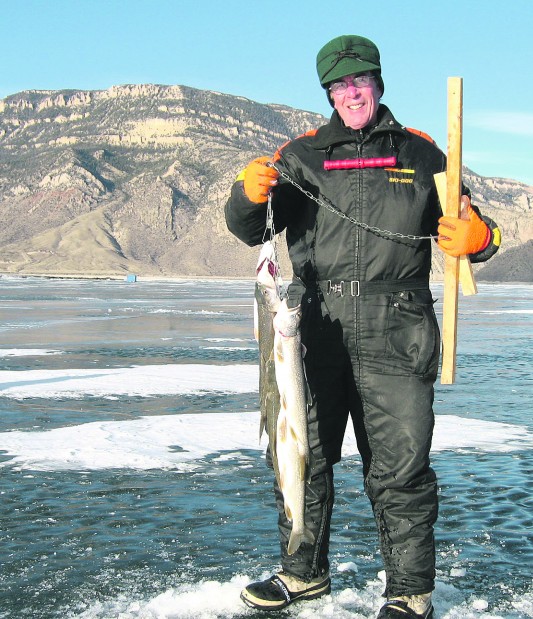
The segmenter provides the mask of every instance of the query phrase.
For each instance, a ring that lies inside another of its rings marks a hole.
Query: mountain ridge
[[[259,248],[248,248],[229,233],[224,223],[223,208],[235,175],[255,156],[273,153],[283,142],[327,122],[321,115],[276,104],[260,104],[242,97],[176,85],[143,84],[114,86],[106,90],[30,90],[8,96],[0,102],[0,213],[4,224],[0,230],[0,273],[55,275],[119,276],[130,273],[148,276],[173,277],[188,276],[253,277]],[[476,265],[478,277],[515,282],[517,260],[523,267],[517,271],[524,281],[533,281],[533,266],[520,256],[529,256],[529,242],[533,236],[533,188],[512,179],[483,177],[465,168],[464,181],[472,190],[473,202],[501,226],[504,242],[500,253],[490,261],[491,269]],[[441,252],[436,252],[432,275],[438,279],[442,272]],[[291,272],[284,253],[284,272]]]

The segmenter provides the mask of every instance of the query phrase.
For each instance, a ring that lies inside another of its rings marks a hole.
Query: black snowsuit
[[[432,175],[446,169],[445,155],[429,140],[402,127],[385,106],[380,105],[377,125],[361,130],[346,129],[336,111],[328,124],[285,145],[277,154],[275,166],[315,197],[371,228],[359,226],[321,206],[281,176],[272,198],[276,232],[285,230],[294,276],[289,288],[289,305],[302,304],[302,341],[306,348],[305,363],[312,399],[309,415],[309,439],[312,452],[310,478],[306,496],[306,522],[315,535],[315,545],[304,543],[292,557],[286,550],[291,527],[284,514],[282,495],[276,486],[283,571],[308,581],[328,571],[329,530],[334,497],[332,465],[339,461],[347,420],[350,415],[363,463],[365,489],[375,514],[387,577],[386,596],[427,593],[434,589],[435,561],[433,526],[437,516],[437,484],[429,459],[433,427],[433,387],[438,368],[440,340],[429,284],[432,240],[407,237],[435,235],[441,211]],[[265,232],[266,204],[252,204],[244,194],[242,181],[235,182],[225,211],[228,228],[247,245],[261,244]],[[391,167],[325,171],[323,161],[396,156],[397,164]],[[495,251],[490,243],[489,248],[471,259],[485,260]],[[386,232],[397,232],[404,236],[392,236]]]

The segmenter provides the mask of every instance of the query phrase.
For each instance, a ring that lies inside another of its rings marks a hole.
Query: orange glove
[[[447,254],[456,257],[463,255],[474,254],[479,252],[486,248],[490,241],[491,235],[490,229],[471,207],[470,200],[467,196],[462,196],[461,201],[463,206],[460,218],[444,216],[439,219],[438,234],[439,234],[438,243],[439,247]]]
[[[267,162],[272,160],[266,156],[255,159],[248,165],[244,171],[244,191],[249,200],[255,203],[263,203],[267,201],[269,193],[272,187],[276,185],[279,174],[274,168],[265,166]]]

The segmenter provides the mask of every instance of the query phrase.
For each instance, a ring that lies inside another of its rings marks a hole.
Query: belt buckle
[[[327,282],[327,291],[326,291],[328,295],[333,294],[340,293],[340,297],[344,296],[344,281],[342,281],[338,283],[332,283],[330,279]]]
[[[350,292],[352,297],[359,297],[360,295],[360,283],[358,280],[354,280],[350,282]]]

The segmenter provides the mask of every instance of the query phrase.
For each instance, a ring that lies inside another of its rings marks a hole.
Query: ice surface
[[[260,446],[258,439],[259,412],[236,412],[153,416],[127,421],[94,422],[44,431],[16,431],[0,433],[0,449],[13,458],[0,463],[0,466],[14,465],[25,470],[94,470],[112,468],[126,468],[139,470],[158,469],[187,469],[209,454],[231,452],[238,458],[241,450],[264,450],[266,441],[264,437]],[[452,450],[476,450],[488,452],[505,452],[533,448],[533,434],[521,426],[467,419],[452,415],[437,417],[433,451]],[[343,449],[344,457],[357,454],[355,439],[347,432]]]
[[[7,424],[34,429],[0,433],[0,474],[5,482],[1,497],[5,510],[4,554],[15,553],[16,559],[3,576],[11,588],[12,616],[44,616],[43,602],[55,610],[47,615],[88,619],[210,619],[258,617],[239,600],[239,591],[252,579],[268,577],[277,566],[277,552],[263,540],[249,555],[230,554],[210,571],[214,548],[225,535],[239,544],[230,522],[217,526],[226,505],[197,525],[195,542],[186,537],[170,577],[163,576],[167,553],[176,553],[173,541],[150,544],[150,535],[166,505],[178,509],[167,518],[179,518],[180,509],[190,521],[209,500],[198,500],[195,510],[189,507],[189,498],[213,485],[216,495],[237,465],[240,471],[263,456],[266,440],[258,441],[259,414],[253,411],[257,397],[257,367],[221,353],[254,349],[250,325],[234,312],[239,305],[221,305],[208,289],[209,304],[197,300],[190,308],[173,291],[156,306],[157,294],[150,292],[149,301],[126,298],[121,287],[111,310],[106,304],[116,289],[107,284],[89,285],[76,332],[69,330],[71,316],[61,304],[67,283],[50,283],[60,294],[58,308],[43,316],[40,307],[0,326],[4,339],[0,357],[22,359],[5,363],[30,370],[0,372],[0,388]],[[471,499],[476,510],[466,512],[461,536],[450,530],[450,520],[443,519],[435,600],[438,619],[533,619],[533,588],[524,583],[530,551],[523,553],[528,527],[530,459],[533,442],[526,391],[530,389],[531,287],[479,285],[482,294],[461,303],[463,323],[459,355],[463,380],[436,410],[450,414],[437,416],[433,452],[449,451],[436,459],[446,473],[455,466],[468,472],[468,478],[449,476],[445,483],[460,482],[443,503],[443,514],[451,517]],[[292,607],[281,616],[303,618],[374,619],[382,602],[383,578],[373,572],[372,547],[356,545],[343,530],[348,542],[332,559],[333,592],[329,597]],[[135,353],[159,340],[172,343],[146,359],[153,365],[122,367],[130,357],[120,354],[124,345]],[[170,478],[196,481],[185,498],[168,498],[160,487]],[[120,520],[113,512],[138,486],[148,490]],[[222,354],[185,357],[168,356],[190,344]],[[126,316],[130,332],[107,326],[107,321]],[[343,448],[345,457],[357,453],[350,429]],[[167,402],[175,399],[186,414],[156,416],[172,408]],[[142,579],[134,568],[138,557],[147,562]],[[491,532],[494,517],[500,520],[501,539]],[[144,510],[158,502],[147,525]],[[174,476],[173,472],[198,468],[198,473]],[[67,369],[33,370],[48,363]],[[133,415],[142,409],[154,415],[132,419]],[[105,352],[99,348],[109,335],[113,336]],[[502,500],[488,508],[493,492]],[[140,314],[146,330],[138,337]],[[164,364],[180,358],[189,364]],[[509,476],[499,475],[508,461]],[[486,570],[487,578],[472,584]],[[222,360],[235,365],[212,365]],[[203,482],[205,466],[210,480]],[[255,505],[245,513],[254,516]],[[35,365],[30,357],[42,357]]]
[[[63,351],[58,350],[42,349],[22,349],[18,348],[16,349],[0,349],[0,358],[5,357],[12,357],[35,356],[41,356],[56,355],[63,354]]]
[[[210,454],[265,448],[258,443],[259,412],[226,412],[218,413],[151,416],[135,420],[93,422],[45,431],[13,431],[0,434],[0,449],[13,458],[3,462],[0,466],[14,464],[22,469],[37,470],[93,470],[110,468],[149,469],[184,469]],[[0,371],[0,395],[11,398],[70,398],[130,396],[156,396],[172,394],[253,393],[258,389],[258,367],[250,364],[230,365],[170,364],[111,369]],[[490,452],[504,452],[533,448],[533,435],[523,426],[461,417],[454,415],[437,416],[433,451],[452,450],[478,450]],[[356,455],[356,445],[353,437],[348,431],[343,448],[343,456]]]
[[[31,398],[84,398],[88,396],[108,397],[113,396],[146,396],[184,394],[195,394],[208,392],[231,393],[245,393],[257,391],[258,381],[258,367],[253,365],[237,365],[168,364],[105,369],[32,370],[24,371],[0,371],[0,396],[18,399]]]
[[[258,616],[253,610],[247,608],[239,599],[240,590],[251,581],[248,577],[237,575],[225,583],[209,580],[194,584],[179,585],[145,601],[120,598],[104,602],[97,602],[75,617],[79,619],[102,619],[112,617],[125,619],[226,619]],[[382,603],[383,581],[378,577],[363,588],[345,588],[337,590],[333,587],[332,593],[317,600],[296,604],[290,607],[284,616],[301,619],[374,619]],[[521,614],[506,610],[491,609],[483,598],[464,601],[464,595],[451,585],[437,581],[435,597],[436,616],[440,619],[524,619],[532,616],[532,595],[526,595],[521,602]],[[260,578],[267,578],[270,574],[265,572]],[[516,609],[517,600],[511,604]]]

